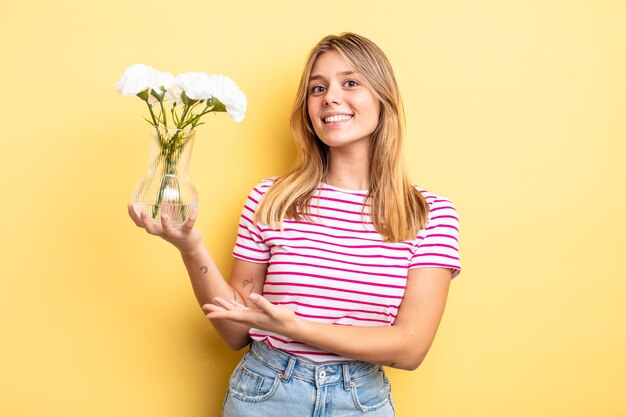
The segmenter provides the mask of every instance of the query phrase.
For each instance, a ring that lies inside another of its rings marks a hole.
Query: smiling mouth
[[[351,115],[331,115],[333,116],[328,116],[323,119],[324,123],[341,122],[350,120],[353,116]]]

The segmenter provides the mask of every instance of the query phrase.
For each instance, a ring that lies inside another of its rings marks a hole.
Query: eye
[[[325,89],[325,87],[321,85],[314,85],[310,90],[312,94],[318,94],[322,93]]]
[[[346,86],[350,88],[356,87],[360,84],[357,81],[353,80],[346,80],[344,84]]]

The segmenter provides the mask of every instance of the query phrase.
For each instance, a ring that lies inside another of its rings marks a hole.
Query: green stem
[[[174,122],[175,126],[177,126],[179,125],[179,121],[177,118],[176,111],[175,113],[176,103],[172,104],[171,110],[172,118]]]
[[[197,101],[188,108],[188,112],[185,113],[185,118],[184,116],[181,120],[181,124],[179,128],[181,129],[189,125],[191,120],[195,119],[196,117],[194,110],[201,102],[202,101]]]
[[[197,115],[196,115],[192,118],[189,119],[186,124],[185,124],[181,127],[185,127],[190,124],[191,124],[191,129],[194,129],[199,121],[201,117],[208,113],[213,111],[215,106],[213,105],[207,105],[203,111]]]
[[[177,167],[184,148],[190,138],[178,131],[172,137],[169,141],[162,141],[161,151],[159,158],[163,160],[157,164],[159,165],[163,164],[163,175],[159,189],[156,205],[153,207],[152,218],[155,218],[162,203],[165,189],[169,186],[176,188],[177,192],[177,196],[173,203],[177,204],[181,204],[180,185],[177,176]],[[182,138],[178,135],[182,134]]]
[[[152,109],[152,105],[146,101],[147,106],[148,106],[151,117],[153,121],[153,124],[156,128],[158,125],[158,121],[157,121],[153,111]]]
[[[179,118],[179,123],[184,123],[185,120],[188,112],[190,109],[191,108],[187,105],[185,105],[184,108],[183,113],[180,119]],[[177,125],[178,129],[181,129],[183,127],[179,124]]]
[[[161,98],[159,101],[161,110],[161,114],[163,118],[163,123],[166,129],[167,127],[167,119],[166,114],[163,103],[163,97],[161,97]]]

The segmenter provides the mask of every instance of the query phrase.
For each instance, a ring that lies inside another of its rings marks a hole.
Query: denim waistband
[[[354,381],[380,369],[382,365],[378,365],[360,361],[347,361],[316,363],[305,360],[280,350],[269,347],[265,342],[253,341],[250,348],[250,353],[258,360],[267,366],[275,370],[279,373],[279,378],[283,379],[287,381],[292,377],[315,383],[316,386],[336,384],[343,384],[345,389],[348,390],[354,385]]]

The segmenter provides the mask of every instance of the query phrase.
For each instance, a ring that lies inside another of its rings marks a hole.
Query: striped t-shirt
[[[458,249],[458,219],[455,208],[449,200],[418,188],[428,203],[430,210],[426,228],[421,230],[415,239],[401,242],[386,243],[374,228],[365,202],[366,192],[341,189],[321,183],[310,200],[310,222],[285,219],[282,231],[269,228],[266,224],[253,222],[255,212],[262,197],[273,182],[270,178],[260,182],[249,194],[240,219],[236,244],[233,253],[236,258],[252,262],[269,263],[262,295],[274,304],[288,307],[303,319],[330,324],[354,326],[393,326],[404,293],[409,269],[423,267],[453,268],[454,278],[461,270]],[[249,333],[253,340],[264,341],[270,346],[315,362],[350,360],[268,331],[252,328]]]

